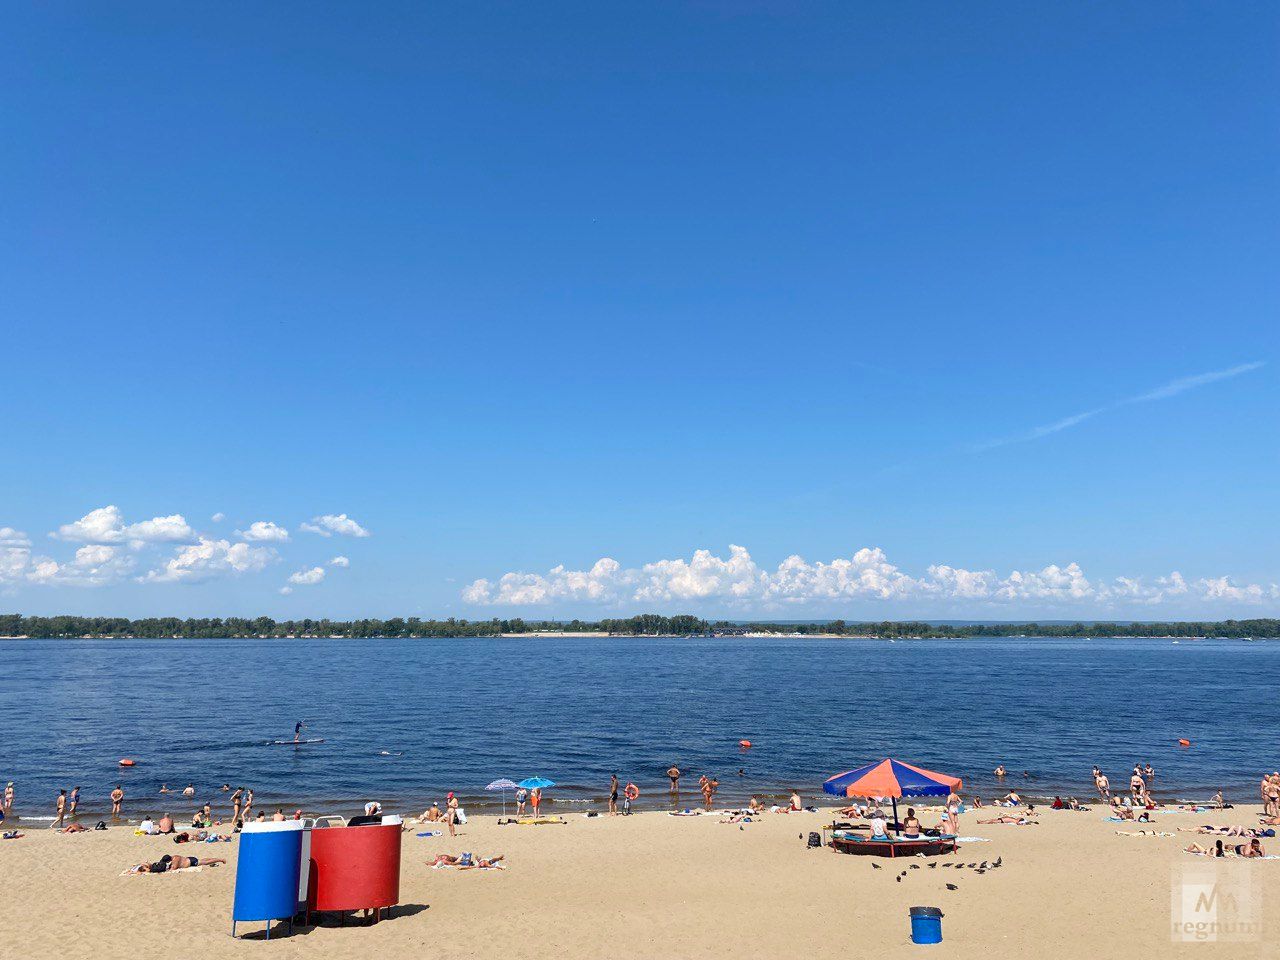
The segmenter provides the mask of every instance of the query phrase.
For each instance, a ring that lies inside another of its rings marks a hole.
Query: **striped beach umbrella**
[[[892,799],[895,828],[898,821],[896,802],[897,797],[934,796],[946,796],[963,785],[960,778],[934,772],[890,758],[868,764],[862,767],[833,776],[823,783],[823,790],[830,794],[846,797],[888,797]]]

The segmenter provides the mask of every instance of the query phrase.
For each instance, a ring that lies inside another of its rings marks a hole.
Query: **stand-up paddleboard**
[[[266,745],[302,745],[323,743],[326,741],[322,738],[308,738],[310,739],[292,740],[281,740],[267,741]]]

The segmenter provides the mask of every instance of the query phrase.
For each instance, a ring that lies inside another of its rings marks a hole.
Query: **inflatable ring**
[[[626,798],[633,801],[637,799],[640,794],[639,788],[634,784],[628,784],[624,790],[624,794]]]
[[[752,747],[752,741],[744,739],[739,741],[739,745],[740,747],[748,749]]]

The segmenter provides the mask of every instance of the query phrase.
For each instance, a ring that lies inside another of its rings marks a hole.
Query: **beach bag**
[[[467,824],[467,818],[464,810],[459,806],[455,811],[455,819],[458,824]]]
[[[819,832],[810,832],[808,836],[807,847],[810,848],[817,848],[822,846],[821,836]]]

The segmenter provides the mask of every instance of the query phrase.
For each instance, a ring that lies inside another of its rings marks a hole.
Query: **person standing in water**
[[[670,780],[670,792],[674,794],[679,792],[679,780],[681,775],[681,771],[677,765],[673,764],[666,773]]]
[[[8,781],[4,790],[3,805],[5,812],[12,810],[15,792],[14,781]]]
[[[78,785],[72,788],[69,800],[68,816],[75,818],[77,810],[81,789]]]
[[[67,798],[65,789],[60,789],[56,801],[56,816],[53,827],[61,827],[64,823]]]
[[[121,785],[117,784],[116,788],[111,792],[110,797],[112,804],[112,813],[113,817],[119,817],[121,812],[121,805],[125,795]]]
[[[244,791],[244,787],[235,789],[230,798],[233,806],[232,824],[240,820],[242,798]]]

